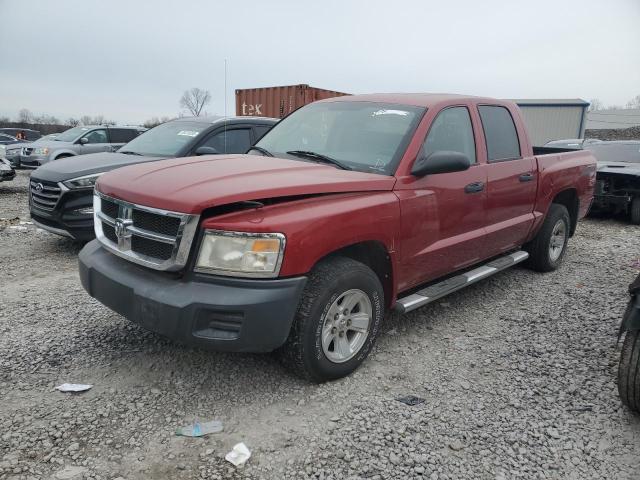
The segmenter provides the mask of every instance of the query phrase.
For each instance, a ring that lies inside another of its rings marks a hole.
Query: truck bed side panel
[[[590,152],[583,151],[535,156],[539,172],[538,179],[538,195],[534,209],[535,220],[528,239],[533,238],[542,224],[550,205],[558,194],[566,190],[575,190],[579,203],[578,218],[583,218],[587,213],[592,201],[595,183],[596,167],[596,160]]]

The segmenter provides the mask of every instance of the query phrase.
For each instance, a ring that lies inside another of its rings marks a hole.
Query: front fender
[[[358,243],[374,241],[383,245],[394,262],[400,214],[398,200],[392,192],[381,192],[359,192],[318,196],[210,218],[202,221],[202,228],[260,233],[261,232],[277,232],[285,234],[287,242],[280,275],[284,277],[306,275],[318,261],[331,253]]]

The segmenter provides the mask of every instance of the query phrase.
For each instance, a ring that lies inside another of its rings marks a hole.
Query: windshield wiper
[[[129,155],[133,155],[142,156],[142,154],[132,151],[126,150],[124,151],[119,151],[118,153],[128,154]]]
[[[296,150],[292,150],[285,153],[296,156],[317,159],[334,165],[342,169],[347,170],[352,170],[352,168],[346,165],[340,161],[328,156],[311,151]]]
[[[257,146],[253,146],[247,151],[255,150],[261,153],[266,156],[273,157],[273,154],[267,150],[261,147]]]

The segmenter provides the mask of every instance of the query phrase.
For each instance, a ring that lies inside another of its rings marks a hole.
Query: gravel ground
[[[638,228],[613,220],[584,220],[571,242],[565,264],[558,272],[540,275],[518,267],[401,318],[389,317],[376,347],[362,368],[347,379],[315,386],[290,376],[271,356],[212,353],[177,345],[128,322],[85,295],[77,277],[76,258],[80,246],[42,231],[27,223],[27,172],[20,172],[15,181],[0,186],[0,315],[0,479],[45,478],[145,479],[152,478],[291,478],[356,479],[360,478],[499,479],[525,478],[612,479],[638,478],[640,467],[640,420],[620,405],[614,380],[620,348],[616,343],[617,328],[627,299],[626,286],[638,272],[632,264],[638,259]],[[223,420],[224,432],[196,439],[175,436],[175,428],[196,420]],[[236,469],[223,456],[239,441],[245,442],[254,454],[244,467]],[[64,382],[93,384],[94,388],[83,394],[62,394],[53,388]],[[413,394],[425,402],[410,407],[394,399]]]

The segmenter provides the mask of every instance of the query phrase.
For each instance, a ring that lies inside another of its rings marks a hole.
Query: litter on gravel
[[[225,456],[225,459],[237,467],[244,464],[251,456],[251,452],[244,443],[241,442],[235,445],[231,451]]]
[[[406,395],[408,396],[400,397],[396,398],[395,400],[405,404],[409,406],[413,406],[424,403],[426,399],[412,395]]]
[[[82,384],[76,384],[64,383],[54,388],[62,392],[70,392],[77,393],[86,391],[92,388],[94,385]]]
[[[199,437],[213,433],[217,433],[222,432],[223,428],[223,423],[218,420],[213,420],[213,421],[201,423],[196,421],[193,424],[178,428],[176,431],[176,435],[180,436],[193,437]]]

